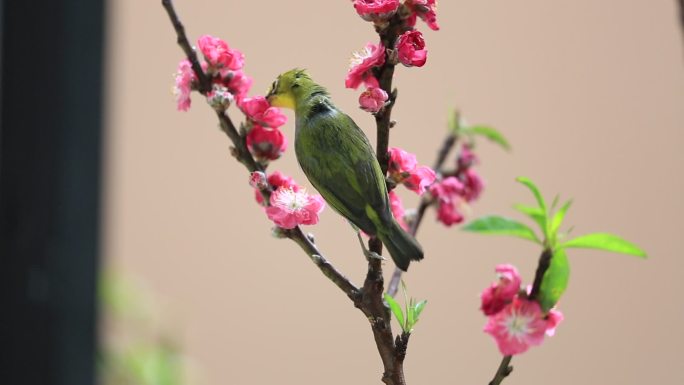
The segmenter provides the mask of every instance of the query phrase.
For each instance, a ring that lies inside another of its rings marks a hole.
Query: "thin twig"
[[[190,62],[193,70],[198,78],[199,86],[199,92],[205,94],[211,90],[211,85],[210,80],[202,70],[195,51],[190,44],[187,38],[184,27],[179,18],[175,10],[171,0],[162,0],[162,4],[165,9],[176,32],[178,45],[182,48],[187,58]]]
[[[679,5],[679,13],[680,25],[682,29],[683,34],[684,32],[684,0],[680,0],[678,1]]]
[[[359,301],[360,290],[328,261],[319,250],[312,240],[303,233],[299,226],[289,230],[284,230],[285,236],[297,243],[312,260],[325,276],[334,283],[355,303]]]
[[[505,378],[513,371],[513,367],[510,364],[512,358],[511,354],[506,356],[504,356],[492,381],[489,382],[489,385],[499,385],[503,380]]]

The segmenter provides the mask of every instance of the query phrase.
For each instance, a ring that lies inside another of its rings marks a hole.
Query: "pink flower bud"
[[[212,84],[212,90],[206,94],[208,103],[217,111],[225,111],[234,99],[233,96],[225,86],[218,84]]]
[[[264,189],[269,187],[268,181],[265,173],[260,171],[255,171],[250,174],[250,180],[249,182],[250,186],[256,189]]]
[[[425,64],[427,57],[427,51],[425,48],[425,42],[420,32],[416,30],[412,30],[404,33],[397,40],[396,47],[398,54],[398,58],[401,63],[408,67],[413,66],[421,67]]]
[[[355,53],[351,61],[349,70],[345,80],[345,87],[350,88],[357,89],[362,82],[367,86],[371,87],[380,87],[377,80],[372,73],[372,67],[381,66],[385,63],[385,47],[381,44],[375,45],[371,43],[368,43],[363,51]]]
[[[485,315],[492,315],[497,313],[503,309],[508,303],[512,302],[514,297],[518,294],[521,284],[521,279],[517,270],[514,266],[507,264],[503,264],[496,267],[497,277],[497,281],[493,283],[481,293],[481,309]]]
[[[228,46],[226,42],[218,38],[208,35],[204,35],[198,39],[198,45],[206,60],[210,66],[218,69],[227,68],[231,70],[238,70],[242,68],[244,64],[244,56],[240,51],[231,49]]]
[[[325,202],[320,195],[309,195],[303,190],[296,191],[290,188],[284,187],[280,187],[272,193],[270,200],[270,206],[266,208],[266,215],[278,226],[285,229],[291,229],[301,224],[306,225],[312,225],[318,223],[318,216],[325,206]]]
[[[369,87],[360,95],[359,100],[360,107],[364,110],[373,113],[380,111],[384,107],[385,103],[388,99],[388,95],[383,89],[374,87]]]
[[[546,334],[547,336],[551,336],[555,335],[555,330],[560,323],[564,320],[564,316],[562,312],[554,308],[548,312],[546,319],[547,323]]]
[[[387,20],[395,13],[399,6],[399,0],[354,0],[353,3],[354,7],[359,15],[366,21],[374,21]]]
[[[439,182],[433,184],[429,186],[430,193],[438,202],[437,219],[445,225],[450,226],[460,223],[465,219],[457,207],[463,200],[462,196],[465,188],[463,184],[455,177],[448,177]]]
[[[273,160],[278,159],[285,150],[287,146],[287,140],[280,130],[276,129],[271,129],[265,128],[257,124],[255,124],[247,135],[246,140],[247,145],[250,150],[257,158]]]

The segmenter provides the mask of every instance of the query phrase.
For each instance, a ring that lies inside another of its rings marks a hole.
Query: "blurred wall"
[[[683,184],[681,142],[684,125],[684,56],[675,0],[486,1],[441,1],[438,9],[439,33],[422,26],[430,54],[425,68],[398,68],[395,83],[400,91],[391,143],[416,153],[420,162],[431,164],[443,136],[448,109],[458,106],[470,122],[491,124],[506,133],[514,148],[509,154],[485,142],[478,149],[488,189],[473,207],[473,215],[493,214],[516,215],[509,206],[532,199],[513,179],[520,174],[533,178],[548,196],[559,192],[575,201],[566,222],[575,226],[575,234],[608,230],[638,243],[651,253],[649,261],[594,251],[571,251],[573,277],[560,305],[567,318],[554,337],[514,361],[515,371],[506,384],[613,384],[684,383],[684,373],[678,367],[684,342],[683,259],[680,250]],[[333,285],[328,282],[292,242],[271,238],[269,221],[254,202],[244,169],[228,155],[228,139],[218,130],[214,115],[197,95],[189,113],[176,112],[171,89],[176,63],[183,57],[159,1],[118,0],[110,3],[105,254],[109,265],[145,280],[165,302],[166,324],[174,328],[201,375],[198,384],[264,384],[273,382],[307,384],[379,383],[382,368],[366,320]],[[506,261],[517,265],[531,282],[539,250],[520,240],[472,235],[436,224],[432,211],[418,234],[427,256],[405,277],[413,296],[430,300],[411,342],[406,363],[407,381],[413,384],[488,383],[500,360],[493,339],[481,332],[485,319],[478,311],[479,292],[493,279],[493,266]],[[296,66],[308,68],[315,79],[328,87],[337,102],[374,138],[372,117],[356,108],[358,94],[342,86],[351,53],[375,38],[372,27],[359,19],[348,1],[252,2],[197,0],[175,2],[192,40],[205,33],[218,35],[246,54],[246,71],[255,78],[253,93],[264,93],[277,74]],[[358,283],[366,270],[353,232],[330,208],[318,226],[310,229],[334,264]],[[292,150],[273,166],[305,182]],[[405,205],[414,205],[415,197],[405,193]],[[284,130],[291,136],[293,115]]]

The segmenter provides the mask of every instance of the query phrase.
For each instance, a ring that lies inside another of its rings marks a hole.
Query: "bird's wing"
[[[365,135],[350,117],[338,111],[314,115],[299,128],[295,144],[297,156],[301,167],[312,184],[333,208],[365,232],[375,234],[376,228],[372,216],[385,217],[389,212],[387,202],[387,192],[384,178],[372,148]]]

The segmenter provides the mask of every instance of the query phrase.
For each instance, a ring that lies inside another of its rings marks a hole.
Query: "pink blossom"
[[[403,180],[403,184],[410,190],[415,192],[420,195],[421,195],[426,191],[427,187],[431,185],[436,179],[436,172],[429,167],[425,166],[419,166],[409,172],[409,176]]]
[[[405,214],[405,210],[403,206],[402,202],[400,198],[394,191],[389,191],[389,199],[391,210],[395,219],[404,230],[409,231],[409,228],[404,218]]]
[[[398,58],[401,63],[408,67],[413,66],[421,67],[425,64],[427,57],[427,51],[425,48],[425,42],[420,31],[415,30],[411,30],[402,34],[397,40],[396,47],[398,54]]]
[[[445,226],[449,227],[455,224],[463,222],[464,218],[463,214],[459,211],[455,204],[451,202],[446,202],[440,201],[438,204],[437,217],[438,221],[442,222]]]
[[[363,51],[355,53],[351,61],[351,65],[345,80],[345,87],[356,89],[362,83],[369,87],[380,87],[377,80],[372,73],[372,67],[381,66],[385,63],[385,47],[381,44],[375,45],[369,42],[365,47]]]
[[[278,107],[271,107],[269,102],[262,96],[257,96],[255,97],[239,99],[239,106],[245,115],[257,123],[268,127],[275,128],[282,126],[286,122],[287,118]]]
[[[187,59],[180,62],[175,76],[175,80],[174,93],[176,97],[177,105],[177,109],[180,111],[187,111],[191,105],[190,93],[191,94],[193,82],[196,82],[197,79],[190,62]]]
[[[319,195],[309,195],[303,190],[296,191],[293,189],[285,187],[280,187],[271,194],[270,202],[270,206],[266,208],[266,214],[275,224],[284,229],[290,229],[295,227],[300,224],[311,225],[318,223],[318,216],[325,206],[323,198]]]
[[[441,181],[433,184],[429,187],[430,194],[438,201],[437,219],[447,226],[451,226],[455,224],[460,223],[464,220],[463,214],[459,211],[457,206],[463,200],[462,196],[464,192],[464,185],[455,177],[447,177]]]
[[[468,167],[462,174],[462,179],[465,187],[463,197],[467,202],[471,202],[477,199],[481,194],[484,188],[484,183],[482,179],[474,169]]]
[[[408,152],[402,149],[396,147],[392,147],[388,149],[390,157],[389,161],[388,170],[391,174],[395,174],[407,172],[411,171],[417,167],[417,160],[415,155]]]
[[[388,99],[388,95],[383,89],[374,87],[369,87],[359,96],[359,102],[361,109],[373,113],[380,111],[384,107],[385,103]]]
[[[247,75],[242,71],[234,71],[227,75],[230,78],[227,82],[227,86],[233,95],[235,96],[236,100],[240,101],[249,91],[253,82],[252,78]]]
[[[523,353],[531,346],[542,344],[547,328],[547,322],[538,303],[519,297],[515,297],[511,303],[507,305],[499,312],[488,317],[488,321],[484,329],[484,331],[492,336],[496,341],[500,352],[504,355],[513,355]]]
[[[258,158],[273,160],[278,159],[285,150],[287,146],[287,141],[285,137],[279,129],[271,129],[263,127],[255,123],[246,138],[246,143],[251,152]]]
[[[226,42],[218,38],[208,35],[204,35],[198,39],[198,45],[206,60],[210,66],[218,69],[227,68],[231,70],[238,70],[242,68],[244,64],[244,56],[239,50],[230,49]]]
[[[481,298],[482,302],[481,309],[485,315],[492,315],[497,313],[503,309],[508,303],[512,302],[513,298],[518,294],[521,284],[521,278],[517,270],[514,266],[507,264],[497,265],[495,270],[497,274],[497,281],[493,283],[481,293]]]
[[[287,176],[283,174],[279,171],[275,171],[275,172],[268,176],[266,180],[268,185],[275,190],[281,187],[289,188],[296,192],[299,191],[300,188],[296,183],[292,177]],[[255,188],[255,197],[256,201],[260,204],[264,203],[263,197],[260,190],[257,188]],[[255,173],[251,174],[254,175]]]
[[[388,171],[393,181],[397,183],[403,183],[409,189],[419,194],[423,194],[428,186],[432,184],[435,180],[436,176],[435,172],[430,168],[426,166],[418,166],[416,156],[399,148],[393,147],[388,149],[390,159],[389,160]]]
[[[387,20],[395,13],[399,6],[399,0],[354,0],[353,3],[354,7],[359,15],[366,21]]]
[[[546,336],[554,336],[556,327],[564,320],[564,314],[555,308],[550,310],[548,314],[546,319],[547,323]]]
[[[420,17],[432,30],[439,30],[436,18],[436,0],[406,0],[405,4],[407,5],[412,12],[411,16],[407,23],[409,26],[413,27],[415,24],[415,20],[416,16]]]

